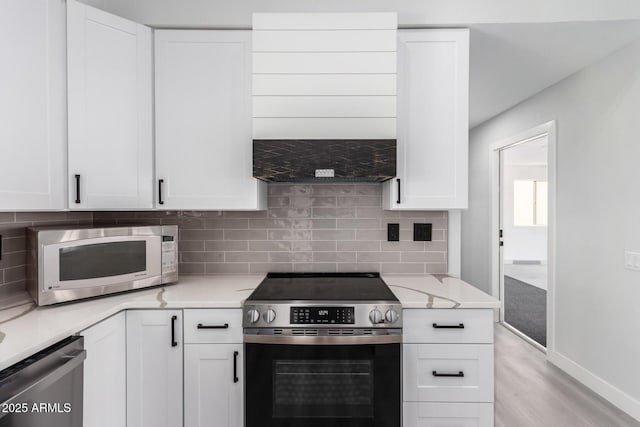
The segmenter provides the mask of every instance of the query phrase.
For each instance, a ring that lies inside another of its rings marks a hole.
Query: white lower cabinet
[[[184,334],[185,338],[184,361],[184,413],[185,427],[240,427],[244,425],[243,408],[243,372],[242,311],[238,309],[189,309],[184,311]]]
[[[127,334],[127,370],[127,427],[181,427],[183,423],[183,351],[182,328],[182,310],[131,310],[126,312]]]
[[[494,379],[493,312],[489,309],[404,309],[403,316],[403,427],[493,427],[494,395]]]
[[[79,333],[84,337],[84,345],[87,352],[87,357],[84,363],[83,398],[83,425],[87,427],[126,427],[126,330],[125,313],[121,312]]]
[[[489,403],[430,403],[426,402],[416,403],[411,403],[405,402],[403,405],[403,427],[493,427],[494,423],[493,404]]]
[[[184,354],[184,415],[185,427],[238,427],[243,425],[243,372],[242,344],[186,344]]]
[[[404,368],[403,383],[403,395],[405,401],[456,402],[492,402],[494,393],[493,364],[493,346],[489,344],[405,344],[403,348],[403,364]]]

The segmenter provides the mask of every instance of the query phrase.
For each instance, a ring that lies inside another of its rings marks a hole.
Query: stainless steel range
[[[245,411],[246,427],[299,427],[335,426],[340,427],[400,427],[401,329],[402,324],[400,303],[377,273],[270,273],[249,297],[244,304],[244,321],[246,401]]]

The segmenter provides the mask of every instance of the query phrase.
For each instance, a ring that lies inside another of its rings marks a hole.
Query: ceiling
[[[640,21],[608,21],[528,24],[487,24],[471,25],[470,84],[470,129],[515,105],[581,69],[603,58],[640,37]]]

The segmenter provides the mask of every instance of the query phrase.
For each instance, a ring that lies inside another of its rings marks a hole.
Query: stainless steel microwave
[[[166,226],[122,226],[99,228],[71,227],[66,228],[36,227],[27,229],[28,254],[27,267],[27,289],[38,305],[46,305],[109,294],[175,282],[178,280],[178,227],[174,225]]]

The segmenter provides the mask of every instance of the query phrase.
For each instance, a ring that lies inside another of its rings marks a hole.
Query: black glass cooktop
[[[397,299],[378,273],[268,273],[267,276],[249,297],[246,301],[388,301],[397,302]]]

